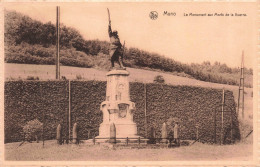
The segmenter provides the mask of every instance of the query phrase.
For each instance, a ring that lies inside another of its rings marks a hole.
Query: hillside
[[[31,64],[40,64],[53,65],[55,62],[55,25],[50,22],[46,23],[42,23],[14,11],[5,11],[5,62],[8,63]],[[127,67],[146,69],[167,72],[174,75],[178,75],[203,81],[218,83],[233,85],[238,85],[240,72],[238,68],[230,68],[225,64],[221,64],[217,61],[213,65],[206,61],[201,64],[184,64],[156,53],[151,53],[135,48],[126,48],[125,53],[124,62]],[[80,67],[104,69],[108,69],[110,65],[108,53],[109,51],[109,44],[107,41],[89,40],[84,39],[80,33],[73,28],[61,25],[61,59],[60,61],[62,65]],[[248,87],[252,87],[252,80],[253,70],[245,68],[245,85]]]

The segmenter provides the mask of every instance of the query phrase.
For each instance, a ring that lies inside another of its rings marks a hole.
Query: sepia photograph
[[[199,165],[257,165],[257,105],[257,75],[258,13],[258,1],[206,2],[155,1],[107,2],[85,1],[69,2],[4,1],[2,5],[3,42],[2,46],[3,84],[3,99],[1,121],[3,127],[1,148],[3,165],[56,165],[60,164],[73,165],[135,165],[139,164],[144,165]]]

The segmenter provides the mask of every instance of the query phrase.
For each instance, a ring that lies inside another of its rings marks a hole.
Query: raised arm
[[[109,22],[108,31],[109,37],[113,36],[112,35],[111,22],[112,21]]]

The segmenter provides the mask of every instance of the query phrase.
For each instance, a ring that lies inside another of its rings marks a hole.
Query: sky
[[[32,18],[41,21],[44,23],[50,21],[55,24],[56,18],[56,6],[60,5],[60,11],[61,23],[76,29],[83,35],[84,39],[96,39],[109,41],[107,30],[108,26],[108,19],[107,8],[109,8],[112,22],[112,29],[118,31],[121,42],[125,41],[127,47],[135,47],[153,53],[157,53],[183,63],[201,63],[205,61],[226,63],[229,67],[239,67],[241,63],[241,58],[242,52],[244,49],[245,63],[245,67],[252,68],[256,59],[257,47],[257,5],[253,2],[214,2],[195,2],[191,3],[185,2],[110,2],[92,2],[84,3],[80,2],[68,3],[42,3],[33,2],[29,3],[5,3],[6,10],[15,10]],[[246,16],[184,16],[184,14],[213,14],[218,13],[229,14],[233,13],[246,14]],[[150,11],[156,11],[159,17],[153,21],[149,16]],[[176,13],[175,16],[164,15],[165,10],[169,13]]]

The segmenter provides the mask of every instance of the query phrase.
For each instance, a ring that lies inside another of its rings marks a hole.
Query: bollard
[[[181,145],[180,144],[179,135],[178,137],[179,126],[177,121],[174,126],[174,140],[177,146]]]
[[[77,123],[74,123],[73,128],[73,144],[78,144],[77,140],[78,142],[77,133],[78,128],[77,127]]]
[[[167,128],[166,123],[163,123],[162,128],[162,132],[161,133],[162,137],[162,141],[160,142],[165,143],[167,143]]]
[[[112,143],[116,143],[116,128],[114,123],[111,123],[110,126],[110,137],[109,142]]]
[[[62,131],[61,127],[62,128],[60,124],[57,126],[57,131],[56,136],[57,144],[61,145],[62,143],[62,136],[61,129]]]

